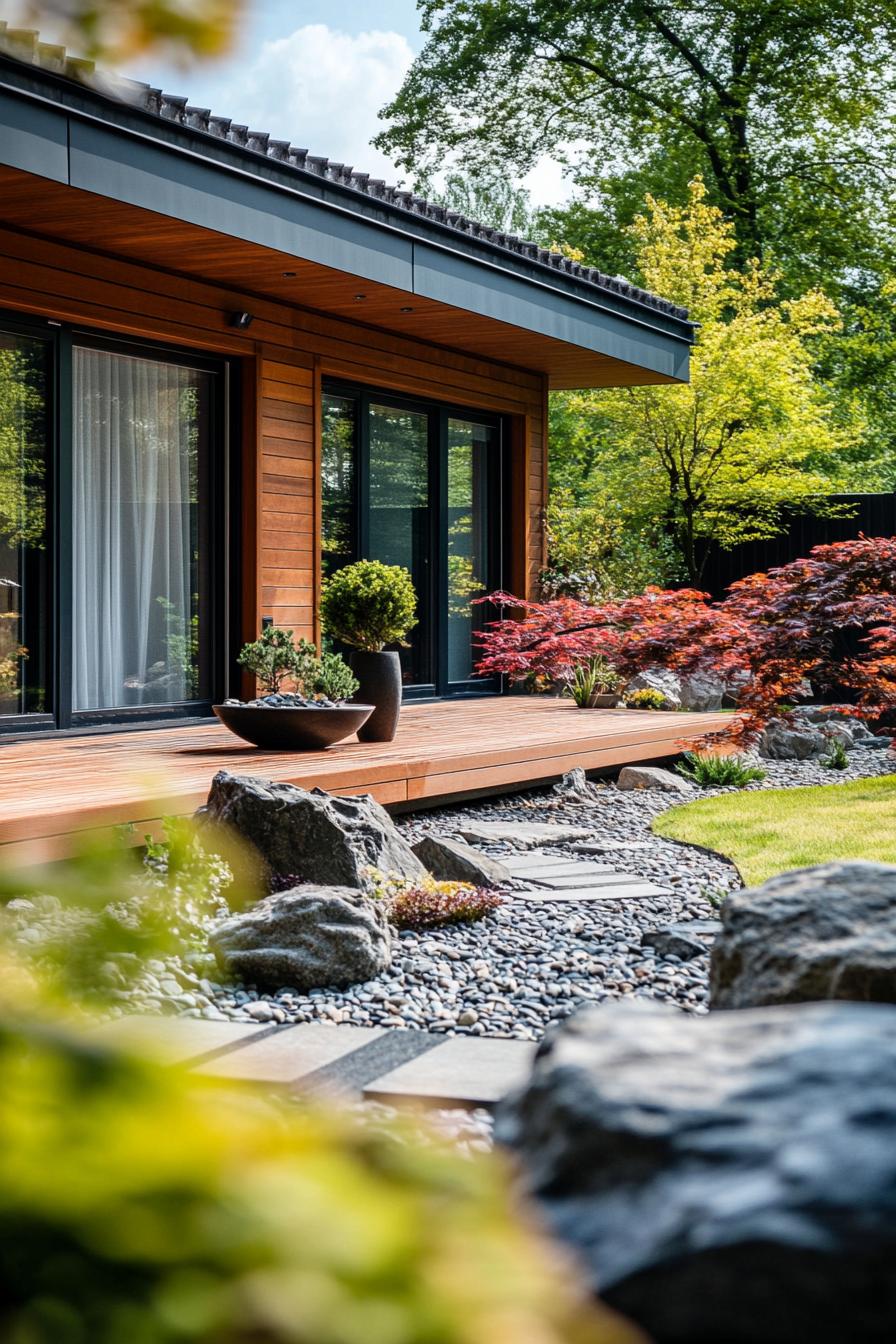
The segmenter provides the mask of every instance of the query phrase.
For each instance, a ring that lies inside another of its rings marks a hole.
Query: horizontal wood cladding
[[[244,636],[254,633],[263,614],[307,637],[315,637],[319,566],[319,390],[321,377],[337,377],[384,389],[512,416],[514,496],[511,525],[514,552],[513,583],[531,593],[544,560],[545,444],[546,380],[543,375],[299,307],[13,229],[0,228],[0,308],[242,359],[243,363],[243,442]],[[254,319],[248,331],[230,326],[235,311],[250,311]]]
[[[259,354],[261,397],[259,409],[260,479],[262,522],[260,534],[262,556],[270,555],[274,563],[260,559],[261,617],[271,616],[275,625],[292,627],[297,635],[310,640],[315,638],[316,531],[314,521],[314,450],[313,361],[287,360],[279,349],[263,348]],[[310,543],[306,551],[297,551],[292,543],[300,537]]]

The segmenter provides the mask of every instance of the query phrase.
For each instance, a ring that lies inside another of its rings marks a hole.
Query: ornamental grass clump
[[[598,697],[615,694],[621,686],[621,679],[617,671],[603,655],[598,654],[575,666],[564,688],[564,693],[569,695],[579,709],[593,707],[595,701]]]
[[[684,761],[677,766],[677,770],[683,777],[704,788],[723,787],[743,788],[749,783],[765,780],[766,770],[754,765],[746,758],[735,754],[723,755],[706,752],[687,752]]]
[[[417,599],[411,575],[406,568],[377,561],[362,560],[338,570],[324,585],[321,600],[321,614],[324,627],[330,637],[364,652],[380,652],[386,645],[395,644],[403,645],[409,632],[417,623]]]

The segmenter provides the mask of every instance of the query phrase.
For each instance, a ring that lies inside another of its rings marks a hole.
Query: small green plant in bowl
[[[306,639],[296,641],[292,630],[271,626],[265,628],[258,640],[245,644],[237,661],[254,675],[263,697],[282,699],[285,704],[309,703],[321,698],[336,703],[347,702],[358,688],[358,682],[341,655],[334,653],[319,655],[315,645]],[[296,688],[289,693],[283,689],[290,680]]]
[[[575,666],[564,690],[579,708],[610,707],[617,702],[621,679],[618,673],[606,657],[602,655],[595,655],[586,661]]]
[[[825,756],[821,758],[820,764],[825,768],[838,771],[847,769],[850,763],[847,751],[842,741],[835,739],[830,742],[828,750]]]
[[[677,766],[678,773],[703,788],[726,787],[744,788],[748,783],[762,781],[766,776],[766,771],[738,754],[722,754],[692,751],[685,754],[684,761]]]
[[[671,709],[672,707],[663,692],[654,688],[646,687],[625,694],[624,701],[626,708],[655,711]]]
[[[258,639],[244,646],[237,661],[255,676],[260,694],[248,703],[232,698],[212,708],[227,728],[254,745],[274,750],[301,750],[324,749],[360,730],[373,711],[370,703],[348,703],[360,684],[339,653],[326,653],[320,656],[315,645],[306,639],[296,640],[292,631],[272,626],[265,628]]]
[[[336,571],[324,584],[321,602],[321,615],[326,632],[333,638],[367,653],[376,653],[393,643],[402,644],[410,631],[417,623],[416,613],[417,599],[411,575],[406,568],[377,561],[362,560]]]

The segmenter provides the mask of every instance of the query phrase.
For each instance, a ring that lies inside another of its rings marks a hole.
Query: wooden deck
[[[141,835],[166,815],[191,813],[205,799],[213,774],[221,768],[345,794],[370,793],[385,805],[423,806],[438,800],[555,779],[576,765],[592,770],[669,757],[695,736],[722,729],[730,716],[618,710],[577,710],[570,701],[512,696],[406,706],[395,742],[363,745],[353,740],[324,751],[301,753],[266,752],[242,743],[218,723],[86,736],[67,736],[0,744],[0,852],[6,860],[30,864],[69,854],[74,834],[126,822],[137,823]]]

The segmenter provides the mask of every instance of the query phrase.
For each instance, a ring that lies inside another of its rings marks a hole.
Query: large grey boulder
[[[617,779],[617,787],[622,791],[652,790],[684,795],[694,794],[695,786],[677,773],[658,767],[639,765],[623,767]]]
[[[726,679],[708,671],[700,670],[681,677],[680,704],[682,709],[695,712],[711,712],[720,710],[729,688]]]
[[[891,739],[874,735],[862,719],[846,713],[839,706],[797,706],[788,716],[770,720],[759,737],[756,746],[760,755],[770,759],[785,760],[802,760],[820,757],[827,754],[835,741],[841,743],[847,751],[855,747],[871,749],[888,747]]]
[[[297,883],[344,886],[361,889],[369,885],[365,871],[372,866],[384,874],[416,879],[426,877],[426,869],[399,833],[385,810],[369,796],[343,797],[330,795],[319,789],[309,791],[287,784],[221,771],[214,777],[206,806],[197,814],[204,824],[213,823],[227,827],[259,854],[268,875],[287,874]]]
[[[267,897],[248,910],[224,922],[211,932],[209,942],[224,973],[272,992],[284,987],[306,991],[319,987],[342,988],[375,978],[391,965],[392,937],[384,903],[350,888],[303,886]]]
[[[729,894],[721,909],[722,928],[711,951],[711,1003],[714,1008],[740,1008],[831,999],[896,1003],[896,865],[851,860],[803,868],[774,877],[758,888]]]
[[[412,846],[414,853],[436,879],[458,881],[491,888],[505,886],[510,880],[511,874],[503,864],[462,841],[426,834]]]
[[[690,1016],[660,1005],[626,1004],[589,1010],[573,1018],[540,1047],[529,1084],[498,1109],[496,1138],[515,1151],[526,1191],[537,1198],[555,1231],[579,1252],[602,1299],[640,1324],[656,1344],[838,1344],[883,1344],[896,1336],[896,1007],[839,1003]]]

